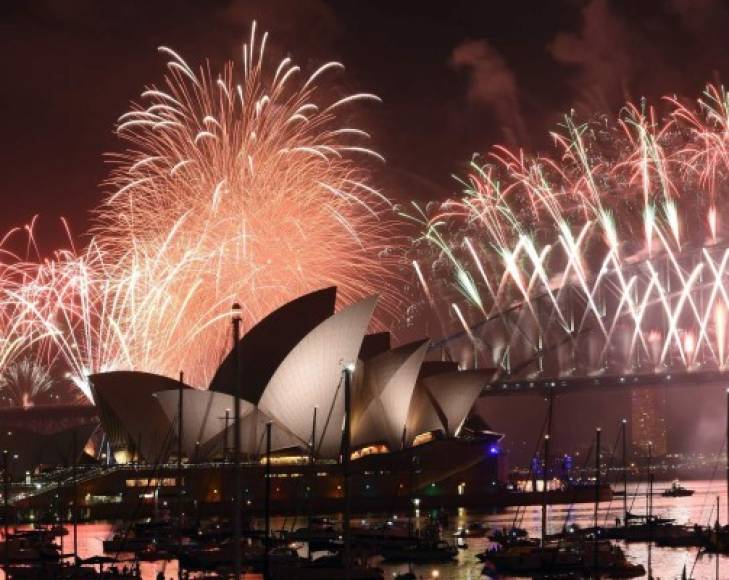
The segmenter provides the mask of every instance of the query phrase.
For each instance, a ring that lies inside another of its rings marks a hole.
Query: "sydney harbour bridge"
[[[618,261],[605,261],[602,268],[590,277],[576,266],[563,277],[561,285],[545,284],[539,292],[505,306],[496,307],[480,322],[432,344],[432,350],[460,363],[463,368],[496,368],[493,381],[484,387],[483,396],[570,391],[574,390],[727,383],[727,324],[729,320],[728,266],[729,250],[725,245],[683,247],[682,251]]]

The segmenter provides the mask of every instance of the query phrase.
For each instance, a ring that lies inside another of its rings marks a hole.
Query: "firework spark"
[[[670,110],[661,118],[654,107],[627,105],[614,124],[603,118],[582,124],[567,116],[560,130],[553,134],[558,153],[552,157],[533,156],[496,146],[485,163],[472,160],[461,199],[449,200],[432,214],[419,210],[406,216],[424,227],[423,239],[438,252],[439,272],[451,271],[449,278],[471,308],[455,310],[458,320],[449,315],[453,292],[435,276],[428,280],[428,296],[443,296],[439,316],[451,318],[451,328],[466,327],[465,334],[491,363],[504,367],[503,336],[511,363],[520,358],[531,373],[542,372],[544,346],[550,336],[558,351],[571,351],[554,371],[561,375],[570,374],[588,359],[594,359],[590,372],[633,372],[639,369],[707,366],[726,367],[725,328],[721,328],[729,302],[727,290],[728,239],[721,229],[729,175],[729,98],[724,90],[710,86],[695,107],[669,98]],[[591,339],[599,356],[579,352],[585,346],[575,337],[587,331],[600,338]],[[475,336],[465,318],[495,322],[479,326],[483,334]]]
[[[27,408],[36,404],[45,396],[47,397],[55,382],[46,366],[30,358],[21,358],[5,368],[0,375],[0,399],[8,405]]]
[[[63,254],[45,270],[52,279],[58,309],[48,326],[78,381],[90,372],[120,368],[143,370],[174,376],[183,367],[190,382],[204,387],[224,353],[228,338],[227,319],[232,302],[242,303],[245,326],[251,326],[270,311],[302,293],[330,285],[338,285],[340,302],[349,303],[370,293],[383,292],[385,308],[392,307],[394,294],[388,284],[393,274],[392,225],[389,202],[371,183],[368,162],[381,163],[382,157],[364,144],[370,135],[339,120],[341,113],[357,102],[379,100],[366,92],[337,98],[324,81],[344,67],[338,63],[326,63],[307,77],[287,58],[271,69],[265,66],[266,34],[259,41],[254,26],[249,43],[244,47],[242,72],[230,62],[218,76],[205,64],[197,72],[168,47],[159,49],[169,59],[164,86],[145,89],[138,104],[120,118],[116,133],[128,144],[125,152],[111,157],[116,164],[109,180],[110,193],[97,210],[93,241],[82,255]]]

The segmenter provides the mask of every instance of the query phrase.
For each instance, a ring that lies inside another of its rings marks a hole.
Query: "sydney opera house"
[[[273,500],[283,509],[307,499],[320,509],[341,497],[342,431],[345,411],[344,376],[348,372],[351,386],[351,461],[355,505],[359,495],[363,509],[383,500],[418,495],[453,499],[494,489],[504,476],[505,464],[499,445],[500,436],[472,419],[464,426],[475,401],[492,376],[485,370],[460,370],[454,362],[427,360],[429,340],[423,340],[391,348],[389,332],[366,334],[377,299],[373,296],[335,312],[336,288],[327,288],[302,296],[274,311],[246,333],[224,359],[206,389],[195,388],[168,377],[133,371],[115,371],[90,376],[100,427],[96,437],[109,468],[81,483],[86,498],[120,496],[123,502],[145,496],[139,488],[155,487],[155,498],[183,486],[187,495],[200,503],[213,505],[224,501],[229,489],[235,424],[233,418],[236,403],[240,412],[239,433],[247,501],[252,505],[262,494],[262,458],[266,445],[266,425],[271,423],[271,463],[275,466]],[[181,452],[184,475],[181,482],[176,464]]]

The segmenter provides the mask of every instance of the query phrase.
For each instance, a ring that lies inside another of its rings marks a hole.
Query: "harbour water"
[[[720,497],[720,523],[727,523],[727,501],[725,483],[721,478],[713,481],[702,480],[681,482],[696,492],[690,497],[663,497],[659,494],[670,483],[656,482],[653,501],[654,513],[663,517],[673,518],[679,523],[713,524],[716,518],[716,497]],[[655,579],[678,579],[686,566],[687,577],[700,580],[729,578],[729,555],[716,556],[709,554],[699,555],[698,548],[663,548],[652,546],[651,553],[652,574]],[[478,522],[499,528],[515,525],[525,528],[532,536],[540,536],[541,510],[535,506],[520,510],[517,517],[517,508],[509,508],[497,514],[486,514],[463,510],[448,515],[448,533],[450,537],[458,527]],[[459,551],[457,561],[447,564],[413,566],[414,573],[423,579],[438,578],[442,580],[474,580],[490,577],[483,574],[483,566],[474,556],[488,547],[489,540],[480,539],[467,539],[468,548]],[[549,533],[557,533],[564,525],[574,523],[583,526],[592,526],[594,513],[592,504],[549,506]],[[102,554],[102,541],[112,535],[113,524],[105,522],[78,525],[79,555],[84,558]],[[167,578],[177,578],[177,562],[151,562],[140,564],[144,580],[154,580],[161,570]],[[614,525],[615,519],[623,517],[623,497],[615,497],[611,503],[601,503],[598,522],[602,525]],[[628,493],[628,506],[631,512],[638,514],[645,513],[647,484],[630,483]],[[644,543],[621,543],[630,559],[648,568],[648,546]],[[407,565],[390,565],[374,561],[386,571],[385,578],[391,578],[395,573],[407,570]],[[292,519],[274,518],[271,529],[292,526]],[[373,514],[365,520],[374,522],[393,517],[393,514]],[[71,552],[72,534],[64,537],[64,552]],[[425,517],[423,513],[415,522],[425,524]]]
[[[695,495],[688,497],[664,497],[660,495],[662,490],[669,486],[671,482],[656,482],[654,486],[653,507],[654,513],[663,517],[673,518],[679,523],[714,524],[716,517],[716,497],[720,497],[720,521],[722,525],[727,523],[727,504],[726,485],[723,479],[710,480],[682,481],[683,485],[695,490]],[[699,548],[664,548],[653,546],[650,555],[652,576],[656,580],[680,579],[685,565],[688,577],[697,580],[729,579],[729,555],[699,554]],[[482,573],[484,567],[474,556],[485,549],[490,542],[486,539],[467,539],[468,549],[460,550],[457,561],[446,565],[414,566],[414,571],[425,579],[437,577],[441,580],[468,580],[485,579],[491,577]],[[584,527],[593,526],[594,505],[589,504],[555,505],[548,508],[548,533],[557,533],[566,525],[574,523]],[[482,522],[492,527],[510,527],[514,524],[517,508],[509,508],[501,513],[490,515],[461,510],[451,518],[451,529],[474,522]],[[628,509],[635,514],[645,514],[648,487],[646,483],[628,483]],[[526,529],[531,536],[539,537],[541,530],[541,508],[534,506],[521,510],[516,524]],[[611,503],[601,503],[598,517],[600,525],[614,525],[616,518],[623,518],[623,497],[615,497]],[[648,569],[649,552],[647,543],[631,543],[619,542],[632,562],[642,564]],[[408,566],[382,566],[387,571],[385,578],[391,577],[393,572],[406,570]],[[503,579],[510,577],[498,576]]]

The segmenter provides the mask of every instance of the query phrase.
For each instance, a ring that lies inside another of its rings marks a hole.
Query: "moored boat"
[[[663,491],[662,494],[665,497],[688,497],[694,495],[694,490],[687,488],[683,486],[676,480],[672,482],[671,486]]]
[[[271,566],[271,576],[273,580],[340,580],[346,576],[352,580],[384,580],[384,573],[380,568],[356,564],[351,565],[346,572],[341,558],[336,556],[318,558],[312,561],[303,561],[293,564],[275,564]]]
[[[459,528],[453,535],[457,538],[483,538],[487,536],[489,531],[489,527],[479,522],[474,522],[465,527]]]
[[[627,559],[621,548],[605,540],[590,541],[558,542],[537,547],[529,546],[513,546],[493,550],[485,554],[486,566],[485,573],[495,571],[501,574],[536,576],[543,577],[547,574],[583,574],[598,573],[613,577],[629,578],[645,575],[645,569],[642,565],[634,564]]]
[[[437,562],[446,562],[452,560],[457,556],[458,550],[455,546],[442,540],[420,540],[408,544],[384,546],[380,551],[385,561],[396,562],[409,562],[414,563]]]

